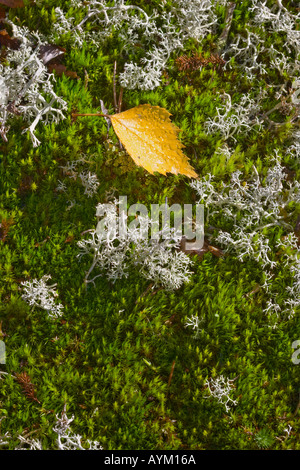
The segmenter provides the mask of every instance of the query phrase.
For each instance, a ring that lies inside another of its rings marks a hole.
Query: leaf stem
[[[99,113],[72,113],[72,117],[83,116],[98,116],[110,118],[110,115]]]

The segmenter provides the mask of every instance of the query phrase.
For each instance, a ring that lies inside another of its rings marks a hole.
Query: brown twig
[[[236,4],[235,2],[230,2],[227,8],[225,20],[225,26],[223,31],[218,41],[218,51],[220,54],[222,50],[227,41],[233,18],[233,15]]]
[[[257,284],[254,289],[250,292],[244,295],[244,297],[248,297],[253,294],[258,293],[261,288],[262,287],[258,284]]]
[[[86,90],[88,86],[89,76],[86,70],[84,70],[85,74],[84,79],[84,87]]]
[[[123,88],[121,87],[119,95],[118,106],[118,113],[122,112],[121,111],[122,103],[123,92]]]
[[[117,67],[117,63],[115,60],[114,64],[113,81],[113,91],[114,105],[115,111],[116,113],[120,112],[118,110],[117,98],[116,89],[116,77]]]
[[[169,387],[171,382],[175,366],[176,361],[174,360],[172,364],[172,366],[168,382],[168,387]]]
[[[113,84],[113,92],[114,102],[115,112],[120,114],[122,105],[123,88],[121,87],[119,95],[119,99],[117,100],[116,82],[117,68],[117,63],[115,60],[114,65]],[[119,147],[122,151],[123,147],[123,146],[119,138]]]
[[[97,116],[110,118],[111,116],[106,114],[98,113],[72,113],[72,117],[85,116]]]

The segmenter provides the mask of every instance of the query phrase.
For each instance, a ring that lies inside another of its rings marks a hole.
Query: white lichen
[[[56,318],[62,315],[63,304],[55,304],[55,298],[58,298],[58,293],[55,291],[56,283],[49,286],[45,283],[52,277],[49,275],[44,275],[40,280],[34,279],[31,281],[25,281],[21,283],[24,292],[21,297],[32,306],[35,306],[43,309],[47,311],[48,316],[51,318]]]
[[[13,31],[13,38],[19,40],[21,45],[16,49],[8,49],[6,57],[5,65],[0,65],[0,133],[3,139],[7,141],[7,135],[10,125],[10,121],[12,117],[20,115],[23,119],[29,123],[29,127],[24,130],[23,133],[29,132],[34,147],[36,147],[41,143],[38,139],[35,134],[36,129],[39,123],[46,124],[50,122],[57,123],[66,117],[62,112],[67,109],[67,103],[55,93],[54,88],[55,79],[53,74],[49,73],[40,56],[40,47],[45,43],[45,39],[35,32],[30,32],[28,28],[17,26],[11,21],[6,18],[5,22],[10,25]]]
[[[91,238],[77,242],[81,252],[77,255],[80,259],[83,255],[92,255],[93,261],[85,277],[85,283],[94,282],[97,277],[104,275],[114,282],[118,279],[128,277],[130,268],[136,268],[147,279],[152,281],[154,285],[161,286],[169,290],[177,289],[184,283],[189,281],[192,273],[189,269],[192,263],[190,258],[178,249],[181,236],[172,232],[170,238],[152,239],[143,236],[142,227],[149,226],[154,223],[150,217],[137,216],[138,224],[127,228],[126,236],[121,236],[116,228],[120,226],[119,215],[117,211],[117,203],[116,199],[114,203],[106,204],[98,204],[96,215],[100,218],[106,213],[105,220],[99,222],[96,229],[87,230]],[[101,272],[91,279],[90,275],[95,268]]]

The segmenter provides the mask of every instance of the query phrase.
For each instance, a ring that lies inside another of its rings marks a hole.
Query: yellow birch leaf
[[[158,172],[165,175],[168,172],[175,174],[183,174],[189,177],[196,177],[198,176],[189,163],[188,158],[181,149],[185,146],[176,138],[180,130],[169,118],[170,114],[166,109],[148,104],[143,104],[118,114],[110,115],[110,117],[114,130],[128,153],[137,165],[144,167],[149,173]]]

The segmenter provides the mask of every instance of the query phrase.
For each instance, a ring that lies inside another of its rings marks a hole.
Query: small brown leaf
[[[39,57],[45,65],[54,60],[54,59],[61,58],[65,53],[66,51],[67,50],[59,46],[50,44],[46,44],[41,46],[40,45],[39,53]]]
[[[11,101],[13,102],[8,103],[7,107],[7,111],[16,115],[21,115],[21,111],[19,111],[17,107],[15,105],[15,101]]]
[[[0,4],[2,4],[11,8],[20,8],[25,6],[23,0],[0,0]]]
[[[217,247],[213,247],[215,246],[208,245],[208,249],[213,255],[217,257],[221,257],[224,256],[224,252],[220,249]]]
[[[203,247],[199,250],[187,250],[186,247],[186,241],[187,241],[185,236],[183,236],[180,242],[180,250],[189,255],[197,255],[201,261],[204,255],[204,253],[205,253],[209,251],[207,242],[205,239],[204,242]]]
[[[186,247],[186,241],[187,241],[185,236],[183,236],[180,243],[180,250],[189,255],[197,255],[201,261],[205,253],[210,252],[216,257],[220,257],[224,256],[224,252],[220,249],[211,245],[210,246],[206,239],[204,242],[202,248],[199,250],[187,250]]]
[[[16,50],[18,49],[21,43],[21,41],[15,38],[12,38],[5,29],[4,29],[0,31],[0,45],[3,46],[7,47],[11,49]]]
[[[62,64],[49,64],[48,69],[51,74],[54,70],[58,76],[66,75],[67,77],[74,78],[79,78],[76,72],[70,71],[68,71],[66,66]]]

